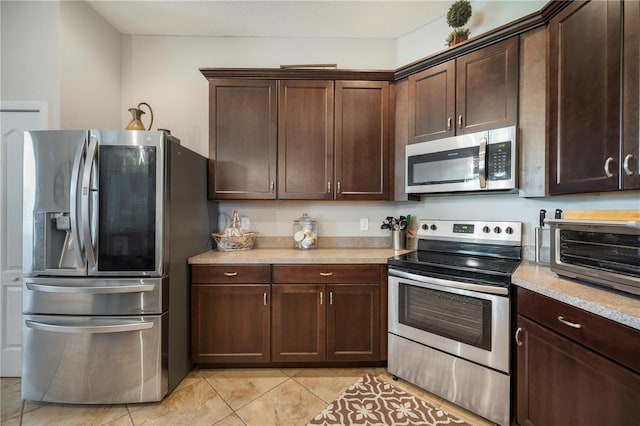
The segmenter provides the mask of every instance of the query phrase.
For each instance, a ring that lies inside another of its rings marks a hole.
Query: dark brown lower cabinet
[[[272,289],[273,300],[272,311],[272,361],[281,361],[309,362],[318,361],[375,361],[380,359],[379,285],[343,284],[329,285],[307,284],[273,284]]]
[[[325,285],[308,285],[274,284],[272,288],[273,301],[272,310],[273,325],[272,342],[272,361],[324,361],[326,349],[326,313],[324,305]]]
[[[270,265],[191,265],[192,275],[191,300],[192,312],[192,361],[200,363],[265,363],[270,361],[271,300]]]
[[[543,296],[527,294],[524,302],[520,296],[524,290],[518,289],[518,301],[516,359],[516,391],[517,395],[516,420],[518,425],[556,426],[575,425],[585,426],[608,425],[625,426],[637,425],[640,418],[640,373],[601,353],[600,348],[604,351],[610,351],[621,343],[615,341],[621,334],[613,327],[609,333],[602,333],[597,322],[606,320],[556,301],[552,302]],[[638,354],[639,336],[621,324],[625,335],[623,345],[629,345],[628,352]],[[529,305],[524,313],[520,306],[531,300],[544,306],[544,310],[536,314]],[[560,332],[562,326],[570,329],[567,334]],[[612,341],[611,345],[600,344],[608,339]],[[584,345],[594,341],[594,349]],[[559,318],[573,325],[565,325]],[[542,325],[549,323],[552,328]],[[540,303],[533,299],[543,299]]]
[[[192,355],[194,363],[221,364],[317,363],[383,362],[386,358],[386,265],[368,265],[240,265],[192,266]]]
[[[226,285],[212,284],[210,285],[196,285],[192,286],[193,310],[192,333],[192,357],[194,362],[212,363],[225,362],[237,363],[260,362],[270,362],[270,307],[268,303],[270,296],[270,284],[232,284]]]

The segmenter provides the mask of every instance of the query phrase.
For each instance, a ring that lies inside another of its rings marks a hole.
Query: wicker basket
[[[241,236],[226,236],[225,234],[217,233],[210,233],[216,244],[217,250],[226,251],[236,251],[252,249],[255,243],[257,232],[246,232]]]

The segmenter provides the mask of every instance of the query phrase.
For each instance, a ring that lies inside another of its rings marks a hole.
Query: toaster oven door
[[[622,222],[558,221],[550,221],[552,230],[551,251],[551,270],[563,276],[585,280],[593,283],[607,286],[619,290],[640,295],[640,222]]]

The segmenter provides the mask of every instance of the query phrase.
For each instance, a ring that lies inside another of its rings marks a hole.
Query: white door
[[[45,130],[47,126],[47,111],[45,102],[0,102],[1,125],[0,166],[0,377],[17,377],[21,375],[21,346],[22,278],[22,176],[23,136],[24,130]]]

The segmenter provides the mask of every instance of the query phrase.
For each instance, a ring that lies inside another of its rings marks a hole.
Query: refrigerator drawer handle
[[[27,327],[37,330],[49,332],[72,334],[94,334],[115,333],[124,332],[139,331],[154,328],[154,322],[143,322],[119,324],[99,326],[65,326],[48,324],[27,320],[25,322]]]
[[[28,282],[26,285],[27,289],[34,291],[50,293],[84,294],[111,294],[130,293],[145,292],[154,290],[155,286],[152,284],[130,285],[120,286],[94,287],[82,287],[60,286],[42,285]]]

